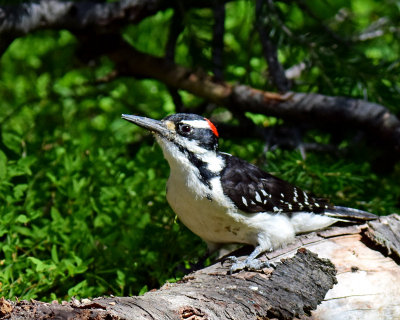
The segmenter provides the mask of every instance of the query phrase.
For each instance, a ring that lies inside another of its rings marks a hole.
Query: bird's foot
[[[233,256],[230,256],[225,259],[233,262],[233,263],[230,269],[230,274],[243,270],[260,270],[264,268],[268,268],[271,267],[275,268],[275,264],[272,263],[268,261],[262,261],[258,259],[250,259],[248,258],[244,260],[240,261],[237,257]]]

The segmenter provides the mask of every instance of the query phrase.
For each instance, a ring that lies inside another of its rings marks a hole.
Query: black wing
[[[240,210],[250,213],[263,212],[289,213],[293,212],[304,211],[318,213],[323,213],[325,209],[332,209],[334,208],[327,200],[313,197],[285,181],[263,171],[257,167],[239,158],[227,154],[223,154],[226,162],[226,166],[221,174],[221,181],[224,194],[228,196]]]

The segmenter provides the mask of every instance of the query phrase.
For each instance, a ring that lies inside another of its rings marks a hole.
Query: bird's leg
[[[239,261],[237,257],[233,256],[228,257],[227,259],[233,261],[233,263],[230,269],[230,274],[245,269],[254,270],[258,270],[269,267],[273,267],[273,264],[268,261],[263,262],[256,258],[262,253],[265,252],[265,251],[262,246],[257,246],[254,250],[245,260],[241,261]]]

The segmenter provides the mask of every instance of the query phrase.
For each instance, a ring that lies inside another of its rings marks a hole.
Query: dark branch
[[[256,90],[245,86],[235,86],[222,82],[217,82],[205,73],[193,72],[164,58],[159,58],[136,51],[120,39],[119,28],[127,22],[135,23],[147,16],[169,6],[174,6],[176,2],[149,0],[128,0],[121,2],[99,3],[94,1],[72,2],[63,2],[59,0],[41,1],[0,8],[0,42],[3,46],[11,42],[12,38],[38,29],[49,28],[65,28],[75,32],[84,46],[81,51],[88,58],[95,58],[106,53],[115,61],[118,74],[123,75],[158,79],[170,87],[186,90],[215,104],[228,106],[239,112],[249,111],[318,124],[337,124],[367,129],[387,145],[395,148],[400,153],[400,123],[397,117],[392,114],[383,106],[362,100],[340,97],[330,97],[317,94],[291,93],[284,95]],[[184,11],[191,7],[210,7],[215,2],[211,1],[186,1],[181,3]],[[269,67],[272,71],[281,68],[278,62],[277,69]],[[271,51],[276,55],[276,49]],[[277,74],[283,74],[280,70]]]
[[[167,41],[165,51],[165,58],[169,61],[174,62],[176,46],[177,41],[179,36],[183,30],[184,27],[183,22],[183,14],[182,9],[178,8],[174,10],[174,13],[171,19],[171,21],[168,38]]]
[[[213,70],[214,76],[217,81],[223,81],[223,58],[225,23],[225,5],[223,1],[217,1],[214,7],[214,23],[212,44],[212,48]]]
[[[137,23],[146,17],[155,13],[160,10],[165,8],[162,1],[158,0],[148,0],[144,1],[130,0],[119,2],[105,3],[101,3],[94,1],[86,1],[78,2],[55,0],[39,0],[41,1],[23,3],[13,6],[0,6],[0,48],[4,50],[7,46],[3,40],[5,36],[9,39],[14,39],[40,29],[67,29],[71,31],[85,30],[89,29],[98,33],[108,32],[115,32],[116,28],[119,28],[127,23]]]
[[[128,0],[113,2],[100,2],[93,0],[75,2],[71,1],[53,0],[37,0],[39,1],[22,3],[17,5],[0,6],[0,56],[5,51],[10,43],[16,38],[41,29],[51,29],[55,30],[66,29],[76,33],[79,31],[88,32],[99,34],[106,33],[116,33],[124,26],[129,23],[138,23],[145,18],[168,8],[175,8],[176,2],[164,0]],[[214,2],[211,0],[197,1],[193,0],[179,2],[184,10],[191,8],[197,8],[212,7]],[[231,0],[224,0],[225,3]]]
[[[198,72],[194,72],[184,67],[169,62],[164,59],[139,52],[125,44],[113,47],[114,51],[109,53],[110,58],[115,61],[118,69],[130,76],[150,77],[161,81],[169,86],[185,90],[216,104],[221,105],[228,105],[232,108],[239,111],[247,111],[280,117],[285,119],[308,122],[317,125],[338,125],[350,128],[360,128],[370,132],[382,142],[381,147],[394,147],[400,153],[400,120],[383,106],[375,103],[353,98],[327,96],[319,94],[289,92],[283,95],[259,90],[242,85],[234,86],[227,83],[214,81],[210,76]],[[110,48],[103,41],[103,46]]]
[[[178,8],[174,10],[174,12],[171,21],[168,38],[166,43],[165,56],[166,60],[174,64],[176,45],[179,36],[183,30],[184,26],[182,22],[183,20],[183,12],[182,8]],[[168,87],[168,90],[173,100],[175,107],[176,112],[183,112],[184,106],[181,96],[176,88]]]
[[[266,6],[266,0],[257,0],[255,8],[256,12],[256,27],[260,37],[260,41],[262,45],[264,56],[268,64],[268,70],[272,80],[274,84],[280,92],[285,92],[290,90],[290,81],[286,78],[285,71],[283,67],[278,60],[277,47],[271,40],[269,36],[270,30],[267,16],[268,14]]]
[[[343,128],[363,129],[379,139],[380,143],[380,147],[387,148],[395,147],[397,152],[400,152],[400,120],[386,108],[381,105],[363,100],[344,97],[336,97],[310,93],[295,93],[291,92],[284,95],[271,96],[271,93],[265,92],[244,86],[236,86],[233,90],[233,96],[232,100],[236,102],[234,107],[257,113],[262,113],[300,122],[309,122],[319,126],[334,125],[339,125]]]

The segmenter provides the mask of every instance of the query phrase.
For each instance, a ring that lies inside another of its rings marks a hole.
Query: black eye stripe
[[[181,136],[190,141],[196,141],[197,145],[204,148],[208,150],[216,150],[218,143],[218,139],[212,131],[208,128],[200,128],[194,127],[187,123],[182,122],[178,122],[176,125],[176,132]]]

